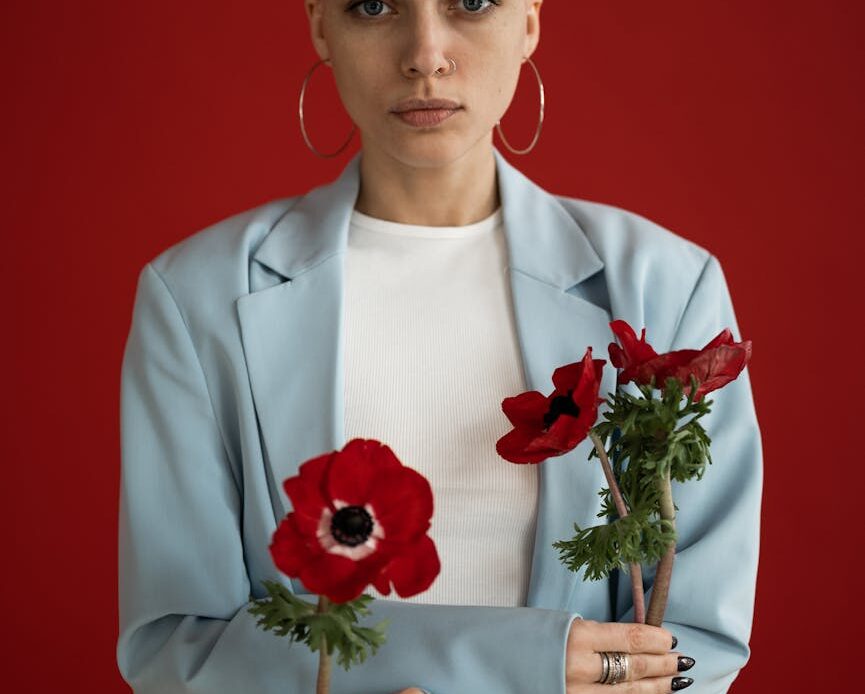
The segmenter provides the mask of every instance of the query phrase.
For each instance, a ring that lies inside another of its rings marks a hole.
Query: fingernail
[[[671,650],[676,648],[678,641],[677,637],[674,634],[672,637],[672,643]]]
[[[685,656],[679,656],[678,659],[678,666],[677,664],[678,671],[686,671],[693,667],[696,661],[693,658]]]
[[[677,691],[685,688],[689,686],[693,683],[694,679],[687,677],[676,677],[672,679],[672,687],[673,691]]]

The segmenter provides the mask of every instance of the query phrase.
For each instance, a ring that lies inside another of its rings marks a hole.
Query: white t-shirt
[[[345,438],[374,438],[388,445],[402,462],[428,478],[434,494],[434,512],[430,533],[441,558],[442,570],[428,591],[406,600],[421,603],[525,606],[536,522],[538,466],[510,464],[497,454],[494,443],[512,427],[501,409],[501,400],[526,390],[512,305],[501,207],[484,220],[460,227],[434,227],[404,224],[374,218],[354,210],[351,217],[345,268]],[[393,591],[388,599],[401,599]]]

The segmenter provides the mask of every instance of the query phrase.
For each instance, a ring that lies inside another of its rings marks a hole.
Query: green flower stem
[[[328,652],[330,647],[327,642],[326,637],[322,635],[322,642],[320,651],[319,664],[316,687],[316,694],[329,694],[331,677],[331,654]],[[327,597],[320,594],[317,609],[317,613],[326,613],[329,609],[331,603]]]
[[[628,517],[628,511],[619,487],[616,481],[603,444],[600,438],[594,431],[590,431],[590,436],[597,452],[619,516],[623,518]],[[646,618],[645,613],[645,601],[641,567],[639,563],[630,563],[629,572],[631,583],[634,608],[634,622],[639,623],[644,623]]]
[[[655,626],[661,626],[666,608],[671,579],[676,547],[674,541],[661,558],[658,564],[647,616],[646,623]],[[670,521],[671,525],[675,528],[675,507],[673,501],[669,469],[665,477],[658,480],[659,489],[661,493],[660,506],[660,514],[662,519]]]

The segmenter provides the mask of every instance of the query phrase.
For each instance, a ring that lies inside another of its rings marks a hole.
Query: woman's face
[[[533,53],[539,39],[540,0],[305,0],[314,45],[320,57],[329,59],[342,102],[361,134],[364,149],[376,148],[409,166],[434,167],[454,160],[482,142],[491,142],[492,129],[504,114],[513,98],[523,61]],[[411,98],[452,100],[460,106],[451,115],[436,125],[414,126],[392,112],[403,101]],[[448,58],[454,59],[457,67],[453,74],[435,75],[453,70]]]

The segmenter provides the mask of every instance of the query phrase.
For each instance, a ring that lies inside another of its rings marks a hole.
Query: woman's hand
[[[629,654],[629,670],[627,680],[618,686],[616,694],[664,694],[683,689],[691,684],[692,680],[686,677],[678,677],[679,672],[690,668],[694,663],[693,659],[685,657],[680,653],[671,651],[673,640],[672,633],[663,628],[634,623],[604,623],[588,620],[577,619],[572,623],[568,638],[566,664],[566,694],[605,694],[607,685],[598,683],[602,674],[602,652],[623,652]]]
[[[602,661],[601,652],[623,652],[629,654],[629,670],[627,679],[618,685],[617,694],[664,694],[683,689],[691,684],[691,678],[677,676],[680,672],[693,666],[694,661],[678,652],[671,652],[674,637],[668,630],[643,624],[613,623],[602,623],[590,620],[575,619],[572,624],[568,637],[566,667],[566,694],[606,694],[606,685],[598,683],[602,673]],[[423,690],[416,688],[408,688],[394,694],[424,694]]]

